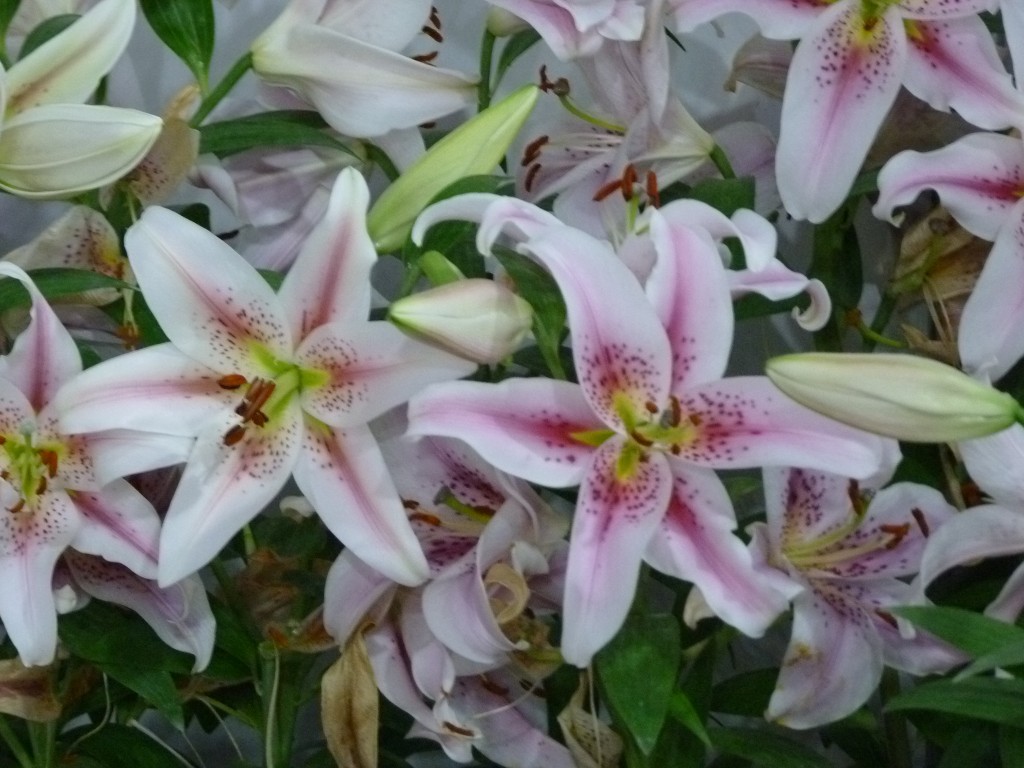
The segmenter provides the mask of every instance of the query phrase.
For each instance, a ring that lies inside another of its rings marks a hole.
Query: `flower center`
[[[59,444],[49,444],[35,445],[33,433],[27,432],[0,436],[6,467],[0,471],[0,478],[8,482],[21,498],[6,510],[15,513],[22,510],[25,506],[34,507],[39,497],[46,492],[50,481],[57,474],[59,457],[63,447]]]
[[[234,410],[240,421],[229,428],[224,434],[223,441],[226,446],[236,445],[244,438],[250,426],[263,428],[281,413],[292,397],[306,388],[321,386],[328,378],[325,372],[317,370],[305,370],[294,364],[273,361],[267,366],[270,375],[249,380],[242,374],[234,373],[223,376],[216,382],[224,390],[243,390],[242,398]]]

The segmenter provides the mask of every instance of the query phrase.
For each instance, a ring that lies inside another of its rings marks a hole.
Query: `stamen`
[[[229,374],[220,378],[217,383],[221,388],[231,390],[237,389],[247,383],[247,379],[241,374]]]
[[[657,413],[658,411],[657,405],[652,401],[646,401],[644,404],[645,409],[650,413],[653,414]]]
[[[879,617],[894,628],[898,628],[897,622],[894,616],[889,612],[878,609],[876,609],[875,612]]]
[[[411,58],[422,63],[427,64],[432,62],[438,55],[438,51],[433,51],[428,53],[412,56]]]
[[[419,506],[418,502],[410,499],[401,499],[402,506],[406,509],[417,509]]]
[[[525,167],[529,165],[539,156],[541,148],[547,144],[549,140],[549,135],[542,135],[528,144],[524,149],[523,158],[520,166]]]
[[[491,681],[486,676],[482,675],[480,677],[481,684],[484,689],[498,696],[507,696],[509,692],[509,689]]]
[[[470,738],[475,737],[475,732],[471,730],[457,726],[449,721],[443,721],[442,724],[444,728],[458,735],[461,735]]]
[[[634,167],[631,163],[624,167],[621,182],[621,188],[623,197],[627,202],[631,200],[633,196],[634,186],[637,180],[637,175]]]
[[[408,516],[411,521],[418,521],[434,527],[442,527],[442,522],[440,518],[434,515],[426,513],[417,512]]]
[[[546,69],[546,65],[542,65],[540,72],[540,81],[539,88],[544,92],[550,92],[561,98],[569,95],[571,91],[570,83],[566,78],[561,77],[554,81],[548,80]]]
[[[39,458],[47,469],[48,475],[52,478],[56,475],[58,467],[58,457],[55,451],[48,449],[39,449],[38,454]]]
[[[930,529],[924,514],[919,508],[915,507],[911,511],[912,516],[921,531],[922,535],[927,538],[930,534]]]
[[[246,431],[245,427],[241,425],[233,425],[224,436],[223,441],[224,445],[229,446],[233,446],[242,440]]]
[[[910,525],[907,523],[898,525],[890,524],[884,524],[879,526],[880,531],[894,537],[884,545],[886,550],[892,550],[898,546],[910,531]]]
[[[530,192],[537,173],[538,174],[542,167],[540,163],[536,163],[528,171],[524,180],[524,188],[526,192]]]
[[[598,202],[608,197],[622,186],[622,179],[615,179],[600,187],[593,196],[593,201]]]
[[[48,486],[48,482],[46,476],[42,476],[39,481],[36,491],[36,495],[43,495],[46,491]]]
[[[25,499],[21,498],[11,507],[6,510],[14,514],[21,512],[25,505]]]
[[[660,208],[660,195],[656,175],[653,170],[648,170],[646,176],[645,190],[648,200],[648,206],[655,208]]]
[[[634,429],[629,431],[629,435],[635,442],[644,447],[650,447],[655,444],[653,441],[646,438],[639,434],[636,429]]]
[[[432,27],[424,25],[421,31],[436,42],[438,43],[442,43],[444,39],[442,33],[438,30]]]
[[[439,31],[442,27],[440,15],[438,9],[434,6],[432,6],[429,18],[430,21]]]

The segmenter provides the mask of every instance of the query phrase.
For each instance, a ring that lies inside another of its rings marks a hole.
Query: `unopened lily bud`
[[[377,250],[382,253],[393,251],[401,246],[412,229],[413,221],[433,198],[455,181],[468,176],[491,173],[504,157],[509,147],[520,131],[538,98],[539,90],[535,85],[527,85],[517,90],[501,101],[484,110],[454,130],[435,144],[416,162],[382,193],[369,212],[367,219],[368,230]]]
[[[516,350],[531,327],[533,310],[526,301],[498,283],[484,279],[470,279],[444,285],[400,299],[391,305],[388,318],[400,328],[412,335],[472,361],[487,364],[497,363]]]
[[[780,390],[802,405],[839,421],[874,433],[912,442],[950,442],[985,436],[1002,430],[1023,418],[1024,411],[1013,397],[967,375],[955,368],[933,360],[909,355],[817,353],[783,355],[767,362],[767,375]]]
[[[530,28],[528,23],[518,16],[502,8],[492,7],[487,14],[485,23],[487,31],[496,37],[503,37],[510,36],[519,32]]]

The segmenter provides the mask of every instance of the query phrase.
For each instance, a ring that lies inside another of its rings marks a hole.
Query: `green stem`
[[[252,53],[247,52],[236,61],[226,75],[204,99],[190,122],[191,126],[195,128],[201,125],[203,121],[246,73],[253,67]]]
[[[603,119],[587,112],[574,104],[567,95],[559,95],[559,99],[564,108],[572,114],[580,119],[597,127],[610,131],[625,134],[626,128],[617,124]]]
[[[871,334],[864,333],[864,351],[873,351],[876,342],[881,343],[887,343],[882,341],[884,331],[890,320],[895,309],[897,301],[897,295],[887,291],[882,294],[881,300],[869,329]]]
[[[278,762],[280,748],[278,730],[278,703],[280,683],[280,650],[272,643],[268,641],[261,644],[259,651],[261,662],[261,696],[264,713],[264,732],[265,768],[287,768],[287,762]]]
[[[883,715],[883,722],[886,738],[889,768],[911,768],[912,764],[910,743],[905,718],[901,713],[891,712]],[[899,673],[892,669],[886,668],[883,673],[880,688],[883,704],[899,695],[901,688],[899,678]]]
[[[367,158],[372,162],[378,166],[388,179],[389,182],[394,182],[401,174],[389,156],[381,149],[375,145],[368,143],[364,145],[366,150]]]
[[[496,38],[490,31],[485,29],[484,35],[481,44],[480,67],[480,80],[478,86],[478,111],[482,111],[490,105],[492,95],[491,90],[491,76],[493,65],[493,55]]]
[[[27,725],[34,755],[36,768],[53,768],[56,764],[56,721],[43,722],[29,722]]]
[[[709,154],[709,158],[716,167],[724,179],[736,179],[736,174],[727,156],[721,146],[715,145]]]
[[[33,760],[11,727],[6,717],[0,715],[0,737],[14,755],[22,768],[34,768]]]

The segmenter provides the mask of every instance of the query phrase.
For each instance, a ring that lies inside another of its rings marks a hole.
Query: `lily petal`
[[[422,550],[413,532],[375,440],[365,425],[330,431],[307,421],[301,452],[294,470],[295,480],[303,494],[308,498],[329,530],[366,564],[401,584],[412,586],[422,583],[429,576],[429,568]]]
[[[390,577],[371,567],[355,556],[351,549],[346,549],[333,563],[327,575],[324,591],[324,605],[323,618],[325,629],[342,648],[352,634],[366,618],[371,609],[395,590],[395,584]]]
[[[673,10],[677,29],[684,32],[692,31],[697,25],[713,20],[726,13],[735,12],[744,13],[756,22],[765,37],[776,39],[795,39],[804,36],[817,18],[828,5],[829,0],[669,0],[668,5]]]
[[[73,548],[86,554],[101,556],[107,560],[121,563],[142,578],[155,579],[160,529],[160,521],[151,503],[124,480],[116,480],[95,493],[75,493],[71,499],[80,514],[82,523],[71,543]]]
[[[314,329],[324,324],[366,320],[370,309],[371,292],[370,273],[378,258],[367,232],[365,220],[369,197],[365,181],[357,171],[347,167],[337,177],[324,216],[308,236],[278,292],[278,297],[288,316],[293,339],[303,339]]]
[[[509,473],[543,485],[565,487],[578,484],[586,471],[593,448],[571,436],[606,428],[605,424],[596,417],[584,398],[578,384],[537,378],[533,379],[509,379],[493,386],[470,382],[456,382],[433,386],[409,401],[409,435],[440,435],[464,440],[495,466]]]
[[[648,461],[636,464],[630,477],[618,478],[618,465],[625,441],[615,436],[603,444],[595,454],[591,469],[581,485],[570,543],[563,614],[562,654],[566,661],[579,667],[588,667],[594,654],[612,638],[622,625],[634,596],[641,560],[664,514],[672,492],[672,476],[667,460],[659,453],[648,454]]]
[[[248,377],[264,373],[254,360],[253,345],[259,345],[268,353],[283,359],[290,357],[293,346],[288,324],[275,294],[263,278],[229,246],[209,231],[165,208],[149,207],[125,235],[125,245],[135,276],[163,330],[180,351],[222,374],[238,373]]]
[[[1024,465],[1024,426],[1014,424],[1005,430],[985,437],[961,441],[957,443],[964,464],[973,480],[996,501],[1009,507],[1024,509],[1024,478],[1016,469]]]
[[[906,36],[897,8],[890,7],[868,26],[859,4],[837,3],[824,12],[795,51],[784,96],[776,166],[779,190],[786,208],[795,218],[818,223],[825,220],[844,200],[884,118],[898,93],[907,54]]]
[[[733,531],[736,525],[732,504],[722,483],[712,471],[673,465],[673,492],[659,532],[651,538],[644,559],[658,570],[696,585],[715,614],[750,637],[760,637],[771,623],[787,608],[788,598],[773,587],[767,573],[756,572],[750,553]]]

